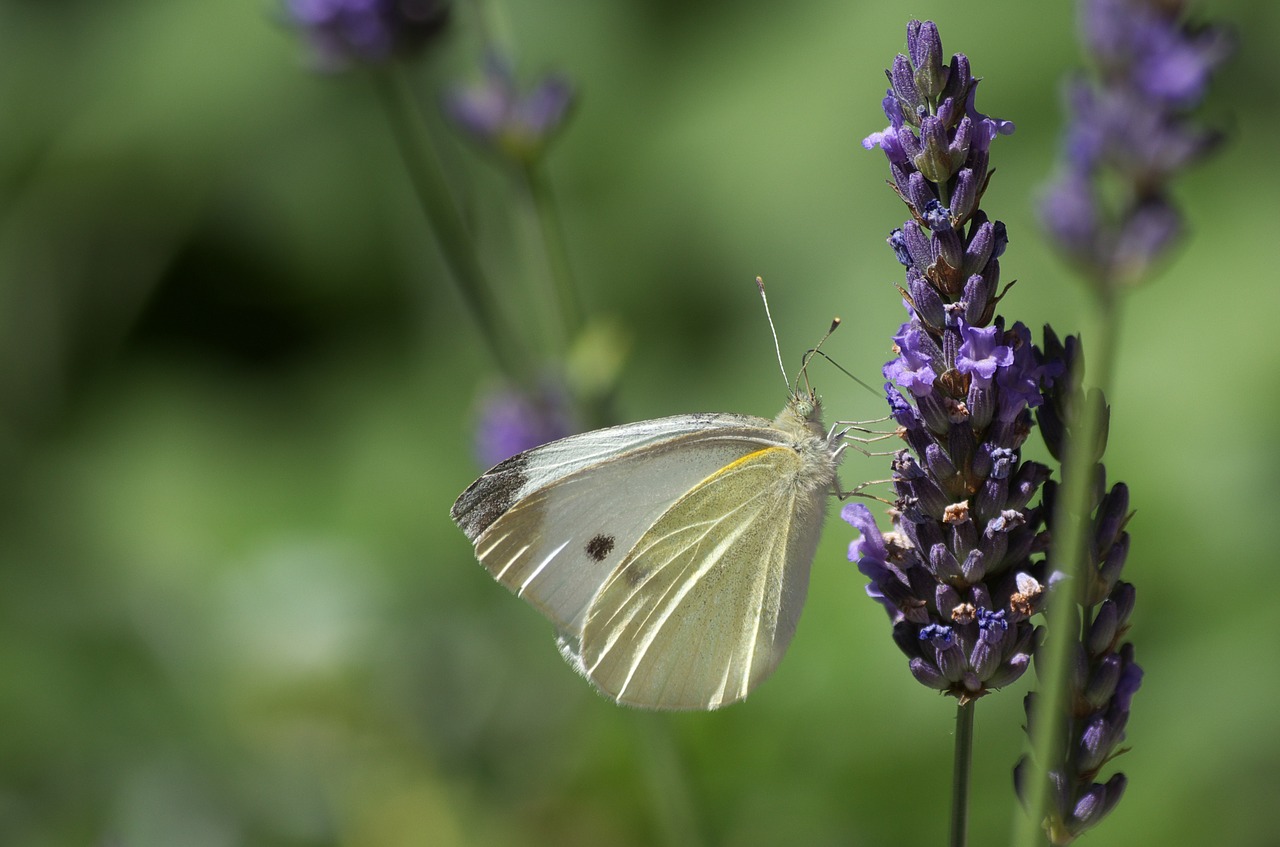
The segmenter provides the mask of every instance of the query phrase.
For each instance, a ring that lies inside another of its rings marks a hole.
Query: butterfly
[[[797,379],[786,405],[774,420],[735,414],[685,414],[606,428],[557,440],[511,457],[488,470],[456,499],[450,516],[473,543],[478,560],[495,578],[555,623],[563,656],[603,694],[622,704],[649,709],[710,710],[742,700],[774,671],[793,637],[806,594],[829,495],[838,489],[836,476],[844,432],[824,428],[819,397]]]

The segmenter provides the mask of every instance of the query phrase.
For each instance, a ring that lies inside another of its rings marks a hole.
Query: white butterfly
[[[479,560],[496,579],[537,608],[557,626],[562,655],[603,693],[622,704],[655,709],[713,709],[742,700],[775,669],[792,639],[804,601],[829,494],[834,491],[843,433],[824,430],[818,397],[810,390],[795,389],[775,420],[732,414],[687,414],[607,428],[558,440],[512,457],[490,469],[461,494],[450,515],[473,543]]]

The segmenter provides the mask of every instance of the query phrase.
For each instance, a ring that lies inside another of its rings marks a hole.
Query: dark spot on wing
[[[528,480],[526,472],[529,456],[526,452],[506,460],[493,467],[473,483],[458,497],[451,510],[451,516],[472,542],[513,505],[518,494]]]
[[[615,540],[613,536],[609,536],[598,534],[591,539],[585,547],[585,551],[590,558],[596,562],[602,562],[614,548],[615,544]]]

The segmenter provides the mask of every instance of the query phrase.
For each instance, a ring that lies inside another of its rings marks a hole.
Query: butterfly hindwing
[[[581,669],[602,691],[618,701],[648,708],[709,709],[740,700],[775,668],[791,639],[807,588],[810,565],[819,534],[827,491],[796,484],[802,470],[801,456],[792,447],[775,445],[755,450],[717,470],[688,491],[651,525],[600,589],[590,607],[580,646]]]

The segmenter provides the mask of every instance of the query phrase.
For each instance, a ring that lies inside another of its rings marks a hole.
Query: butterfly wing
[[[719,469],[759,449],[777,443],[779,436],[769,421],[754,416],[726,415],[682,415],[593,431],[547,444],[506,460],[481,476],[456,501],[450,514],[475,545],[477,558],[497,579],[552,620],[566,639],[580,639],[588,605],[614,570],[650,526],[684,493]]]
[[[622,703],[648,708],[713,709],[740,700],[774,670],[791,640],[803,604],[834,470],[814,474],[798,450],[777,444],[752,451],[708,476],[658,517],[603,584],[590,607],[580,645],[565,644],[565,653],[578,659],[582,670],[603,692]]]

